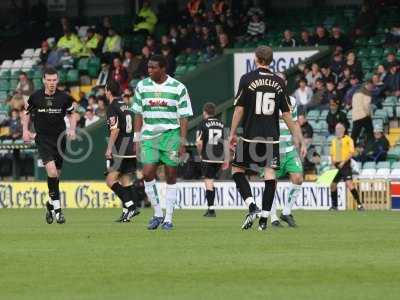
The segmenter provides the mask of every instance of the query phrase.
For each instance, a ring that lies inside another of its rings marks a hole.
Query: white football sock
[[[60,200],[53,200],[53,204],[54,210],[60,209],[61,207],[61,205]]]
[[[163,217],[163,213],[161,208],[156,185],[156,181],[154,178],[154,180],[147,182],[148,181],[144,181],[145,189],[145,191],[154,209],[154,215],[157,217]]]
[[[262,210],[260,216],[260,217],[264,218],[268,218],[270,214],[270,211]]]
[[[297,200],[300,194],[301,190],[301,185],[291,184],[291,188],[289,192],[288,200],[284,207],[283,211],[283,215],[290,215],[293,205]]]
[[[177,195],[177,189],[176,184],[167,184],[166,191],[166,211],[165,222],[170,222],[172,223],[173,212],[176,199]]]
[[[277,216],[276,207],[276,201],[274,198],[270,213],[271,218],[271,222],[273,222],[279,220]]]

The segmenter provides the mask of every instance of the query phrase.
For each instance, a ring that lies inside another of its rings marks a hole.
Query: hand
[[[105,155],[106,159],[112,159],[112,149],[107,148],[106,153],[105,151]]]
[[[339,163],[338,167],[339,169],[343,168],[343,167],[345,163],[344,161],[343,161]]]
[[[229,146],[231,150],[234,150],[237,144],[237,135],[235,134],[231,134],[229,138]]]
[[[74,129],[68,129],[67,132],[67,138],[70,140],[75,140],[76,138],[76,130]]]
[[[25,143],[29,143],[35,138],[36,134],[33,133],[28,130],[24,131],[23,132],[23,140]]]
[[[222,170],[227,170],[228,169],[230,165],[229,161],[224,161],[224,163],[222,165]]]
[[[307,148],[305,144],[303,142],[300,147],[300,155],[303,160],[306,156],[307,154]]]
[[[182,143],[180,144],[179,153],[179,158],[182,162],[185,159],[186,149],[185,145]]]

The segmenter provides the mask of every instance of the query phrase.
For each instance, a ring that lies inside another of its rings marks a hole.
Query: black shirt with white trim
[[[225,134],[225,127],[223,123],[218,119],[214,117],[210,117],[202,121],[199,127],[197,134],[197,139],[202,141],[202,149],[201,153],[202,161],[207,162],[224,162],[224,141],[226,137]]]
[[[59,136],[62,132],[66,130],[66,126],[64,118],[66,114],[70,114],[74,110],[72,97],[66,93],[58,90],[52,95],[47,95],[44,89],[40,89],[31,95],[28,100],[28,106],[26,113],[31,115],[32,117],[35,130],[38,135],[55,136]]]
[[[239,88],[234,102],[234,106],[239,106],[244,107],[244,114],[242,122],[243,128],[243,132],[242,139],[248,142],[262,142],[266,143],[270,142],[274,143],[278,143],[280,134],[279,127],[279,121],[280,117],[279,112],[289,112],[291,109],[290,102],[285,82],[278,76],[266,68],[259,68],[242,76],[239,84]]]

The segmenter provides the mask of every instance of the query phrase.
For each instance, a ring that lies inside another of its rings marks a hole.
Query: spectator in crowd
[[[314,46],[315,44],[314,38],[310,35],[309,31],[305,29],[301,33],[301,37],[298,43],[299,46],[308,47]]]
[[[330,81],[336,84],[338,79],[337,78],[336,74],[332,73],[329,65],[323,65],[321,68],[321,79],[326,83]]]
[[[298,116],[298,123],[301,129],[304,139],[312,139],[313,137],[313,129],[311,125],[309,124],[307,119],[304,113],[303,113]]]
[[[98,106],[96,110],[96,115],[101,118],[105,117],[106,115],[106,108],[107,98],[106,100],[105,96],[99,96],[97,102]]]
[[[161,52],[161,53],[165,58],[167,63],[166,72],[166,73],[171,76],[174,76],[175,68],[175,59],[172,54],[171,52],[171,48],[168,46],[163,46]]]
[[[25,100],[27,100],[34,90],[34,87],[32,82],[28,77],[28,76],[25,72],[21,72],[19,76],[19,81],[16,88],[15,92],[18,94],[23,96]]]
[[[145,45],[142,49],[142,57],[139,63],[138,70],[137,68],[137,73],[135,74],[135,78],[139,78],[142,79],[148,76],[148,64],[150,57],[151,54],[149,48],[146,46]]]
[[[153,33],[155,27],[158,21],[158,19],[156,15],[151,6],[151,5],[150,1],[146,0],[145,0],[141,9],[139,10],[134,27],[134,32],[136,32],[141,33],[145,35]]]
[[[373,86],[373,90],[371,91],[372,99],[372,103],[378,107],[378,108],[382,108],[382,101],[384,88],[384,84],[380,79],[380,78],[378,74],[374,74],[371,79]]]
[[[334,99],[338,98],[338,96],[336,90],[336,86],[334,82],[332,81],[327,81],[326,84],[326,97],[327,101],[331,101],[329,100]]]
[[[110,79],[119,83],[122,90],[128,88],[128,82],[129,84],[128,78],[129,80],[127,71],[123,66],[119,57],[113,59],[113,65],[111,69],[110,75]]]
[[[345,64],[343,59],[343,55],[342,52],[338,51],[334,53],[330,66],[330,68],[333,74],[335,74],[339,81],[340,76],[342,76],[343,69]]]
[[[387,74],[387,72],[385,66],[383,64],[379,64],[381,65],[378,65],[378,67],[376,71],[377,75],[378,75],[381,82],[384,82],[385,78]]]
[[[351,73],[355,75],[360,81],[363,77],[363,75],[361,63],[356,59],[356,56],[354,52],[353,51],[349,51],[346,57],[346,62],[345,67],[346,65],[349,69],[350,68]]]
[[[340,109],[340,100],[336,99],[332,99],[330,100],[329,111],[326,120],[326,121],[328,125],[328,130],[329,134],[334,135],[335,133],[335,129],[337,124],[340,123],[344,125],[347,131],[349,127],[349,121],[348,121],[346,113],[341,110]]]
[[[86,127],[90,126],[90,125],[95,123],[100,119],[99,116],[95,115],[95,114],[92,108],[90,107],[88,107],[85,113],[85,122],[84,127]]]
[[[213,4],[212,5],[212,10],[216,17],[224,13],[229,9],[229,5],[226,0],[214,0]]]
[[[388,70],[389,71],[384,80],[384,86],[385,94],[389,96],[400,96],[400,73],[398,69],[398,64],[394,62],[389,65]]]
[[[86,110],[88,106],[88,100],[85,93],[82,91],[80,91],[79,94],[79,101],[78,101],[81,107],[82,107]]]
[[[188,1],[186,8],[187,7],[188,14],[193,18],[194,16],[203,14],[203,13],[205,10],[205,6],[203,2],[203,0],[189,0],[191,1]]]
[[[165,47],[163,46],[168,46],[171,50],[171,54],[174,55],[176,54],[176,50],[175,46],[171,41],[170,37],[168,35],[165,35],[161,36],[160,44],[160,48]]]
[[[265,32],[265,24],[260,18],[259,14],[255,13],[251,16],[251,19],[247,27],[247,39],[253,40],[257,40],[263,37],[263,36]]]
[[[88,97],[88,104],[87,108],[91,108],[92,109],[95,114],[98,106],[97,101],[97,100],[96,96],[93,94]]]
[[[82,43],[82,49],[80,55],[83,56],[99,56],[100,54],[101,47],[102,37],[91,28],[89,28],[86,33],[86,37],[84,39]]]
[[[374,137],[366,144],[365,148],[361,149],[361,154],[358,158],[361,162],[372,161],[378,162],[381,161],[386,161],[388,152],[390,147],[389,141],[388,140],[383,133],[383,129],[378,126],[376,126],[373,133]]]
[[[388,47],[395,47],[400,48],[400,26],[393,26],[389,32],[387,34],[386,32],[385,45]]]
[[[364,128],[364,132],[368,143],[373,137],[373,128],[371,114],[372,113],[371,106],[371,91],[373,86],[371,81],[367,81],[353,96],[352,101],[352,115],[353,127],[351,136],[355,144],[357,144],[359,137],[361,133],[361,129]]]
[[[74,67],[74,60],[69,50],[67,49],[66,48],[63,52],[63,54],[60,59],[60,62],[59,62],[62,69],[66,70],[69,69],[73,69]]]
[[[321,108],[321,106],[326,105],[328,104],[326,88],[325,83],[321,80],[323,79],[317,79],[315,83],[315,88],[314,93],[309,104],[308,103],[308,108],[312,109],[313,108]]]
[[[148,35],[146,39],[146,45],[149,49],[152,55],[157,53],[159,52],[159,48],[154,37],[152,35]]]
[[[178,47],[180,46],[179,43],[180,41],[179,32],[175,26],[171,26],[168,37],[170,42],[173,45],[171,46],[174,51],[179,52],[180,48]]]
[[[305,112],[307,106],[310,102],[312,98],[313,94],[313,93],[312,89],[308,86],[307,87],[307,83],[305,79],[301,78],[299,81],[299,85],[293,95],[296,99],[299,109],[300,112]]]
[[[25,105],[25,101],[22,95],[18,94],[15,94],[11,99],[9,103],[10,105],[11,110],[14,110],[21,111],[24,109]]]
[[[190,46],[191,49],[196,51],[200,51],[203,47],[203,43],[202,36],[201,27],[200,25],[196,25],[194,28],[194,30],[191,41]]]
[[[332,33],[332,35],[329,41],[329,44],[333,46],[339,47],[340,50],[344,52],[348,51],[351,47],[352,46],[349,39],[342,33],[341,29],[338,25],[334,25],[336,26],[333,26],[331,31]]]
[[[135,56],[131,50],[127,49],[124,53],[124,60],[122,64],[123,66],[126,70],[128,74],[128,81],[131,81],[139,66],[140,60],[137,56]]]
[[[107,84],[109,73],[109,65],[105,63],[104,62],[101,66],[101,70],[98,76],[96,83],[96,87],[103,87]]]
[[[251,5],[247,11],[247,15],[248,17],[252,17],[253,15],[257,15],[261,17],[265,16],[264,15],[264,10],[260,7],[259,2],[260,1],[254,0],[256,1],[252,1]]]
[[[103,46],[102,52],[103,54],[103,59],[108,62],[112,62],[114,58],[119,56],[122,50],[121,44],[122,40],[120,35],[118,35],[114,29],[110,28],[108,31],[108,35],[105,39]]]
[[[360,90],[361,86],[361,84],[358,77],[354,75],[351,75],[350,80],[350,86],[346,92],[344,96],[344,103],[347,110],[350,110],[352,107],[353,101],[353,97],[356,92]]]
[[[48,42],[47,41],[43,41],[41,44],[41,49],[39,58],[40,60],[40,64],[41,66],[45,66],[47,64],[47,60],[49,56],[50,51]]]
[[[314,40],[315,40],[315,44],[319,46],[329,45],[329,39],[326,32],[325,28],[322,26],[317,26],[316,29]]]
[[[344,103],[346,100],[344,99],[346,93],[349,89],[351,86],[350,82],[351,78],[351,73],[350,68],[346,67],[344,67],[341,75],[338,79],[337,89],[337,93],[339,96],[339,98],[344,100]]]
[[[73,33],[68,29],[66,29],[63,36],[61,37],[57,43],[57,48],[60,49],[64,50],[68,49],[71,54],[71,55],[76,56],[78,55],[82,48],[82,44],[80,40],[77,35]]]
[[[131,105],[131,99],[132,95],[129,93],[124,92],[123,96],[122,98],[125,104],[129,106]]]
[[[366,1],[362,4],[360,14],[356,20],[354,26],[356,32],[357,28],[359,31],[358,36],[361,36],[360,35],[369,37],[370,36],[375,32],[375,30],[377,23],[377,16],[375,10],[371,5],[372,1]]]
[[[189,33],[187,28],[185,27],[181,27],[179,33],[178,45],[177,47],[179,51],[187,52],[190,47],[191,49],[192,37]]]
[[[10,120],[9,120],[8,124],[10,136],[8,137],[14,140],[19,139],[22,137],[22,125],[19,112],[17,109],[13,109],[11,112]]]
[[[218,44],[216,47],[216,53],[222,55],[225,49],[231,48],[231,46],[228,35],[225,33],[220,33],[218,36]]]
[[[288,29],[284,31],[284,36],[281,42],[280,46],[283,47],[296,47],[297,45],[297,43],[293,36],[293,33],[289,30]]]
[[[315,84],[317,79],[320,79],[322,76],[319,69],[319,65],[317,63],[313,63],[311,67],[311,69],[306,76],[307,84],[309,86],[313,89],[315,89]]]
[[[384,63],[385,68],[388,68],[389,66],[394,64],[398,65],[399,63],[399,62],[396,57],[396,54],[393,52],[389,52],[386,57],[386,59]]]

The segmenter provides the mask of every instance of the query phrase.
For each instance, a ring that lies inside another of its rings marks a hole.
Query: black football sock
[[[262,200],[262,211],[266,211],[270,212],[273,202],[276,189],[277,182],[274,178],[274,180],[265,180],[265,187]]]
[[[124,206],[130,210],[134,209],[136,208],[137,196],[135,192],[134,187],[135,186],[132,185],[124,187],[126,195],[126,202],[124,202]]]
[[[237,189],[239,192],[242,198],[245,202],[251,212],[255,210],[256,210],[257,207],[253,198],[249,182],[246,178],[244,173],[239,172],[232,175],[235,182]]]
[[[358,192],[355,188],[350,191],[355,200],[356,200],[357,204],[358,205],[362,205],[360,200],[359,198],[359,194]]]
[[[214,209],[215,190],[215,189],[211,190],[206,190],[206,196],[208,208],[212,210]]]
[[[338,194],[337,190],[335,191],[331,191],[332,207],[337,208],[338,206]]]
[[[56,177],[48,177],[47,180],[49,194],[51,201],[52,199],[52,204],[53,208],[57,214],[58,213],[61,212],[60,194],[59,189],[59,179]]]
[[[125,190],[123,186],[118,182],[116,182],[112,185],[111,189],[120,199],[123,204],[125,203],[124,198],[125,200]]]

